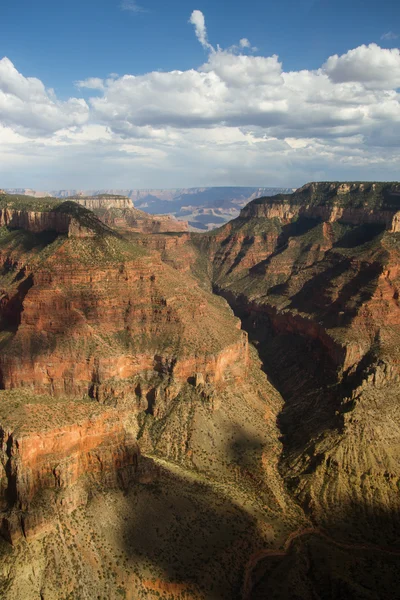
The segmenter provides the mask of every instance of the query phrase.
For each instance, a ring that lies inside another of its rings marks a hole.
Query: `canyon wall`
[[[312,183],[304,186],[291,195],[284,195],[255,200],[242,209],[240,217],[245,219],[262,217],[270,219],[277,219],[285,225],[299,217],[318,219],[327,223],[340,222],[356,225],[367,223],[383,224],[393,232],[399,231],[400,205],[400,184],[378,184],[350,183],[346,184],[324,183],[318,184]]]
[[[109,208],[128,209],[133,208],[133,204],[130,198],[118,195],[108,195],[88,196],[79,195],[77,196],[71,196],[67,199],[76,202],[90,210],[94,210],[98,209]]]
[[[57,238],[44,248],[45,260],[37,253],[24,252],[24,236],[16,231],[15,238],[5,239],[0,253],[3,269],[1,315],[3,326],[4,347],[0,359],[1,384],[4,389],[25,388],[55,395],[94,395],[98,398],[108,395],[117,397],[134,396],[131,379],[142,373],[167,375],[183,382],[201,372],[207,381],[223,381],[225,373],[240,363],[245,370],[248,349],[246,336],[240,329],[239,323],[223,301],[202,289],[190,275],[185,276],[163,262],[157,252],[144,251],[140,245],[133,244],[107,230],[97,233],[97,228],[105,227],[99,222],[93,225],[91,237]]]
[[[175,233],[188,231],[188,223],[185,221],[179,221],[174,217],[167,215],[152,215],[134,208],[130,208],[122,211],[109,211],[97,213],[100,219],[109,226],[128,232],[149,234],[156,233]]]
[[[87,503],[89,490],[97,485],[108,488],[119,487],[126,488],[134,479],[140,454],[136,439],[137,425],[131,411],[102,406],[93,402],[57,401],[52,397],[30,395],[25,393],[0,392],[0,488],[1,534],[15,544],[21,536],[28,538],[45,532],[54,527],[57,521],[57,511],[71,511]]]
[[[91,210],[108,226],[127,232],[142,233],[149,234],[153,233],[182,232],[188,231],[188,225],[186,221],[180,221],[168,215],[151,215],[134,207],[130,198],[120,196],[106,195],[101,195],[93,197],[76,196],[70,199]]]
[[[212,234],[192,237],[196,247],[210,257],[213,267],[209,271],[214,290],[226,298],[259,349],[265,368],[285,400],[285,407],[278,418],[284,448],[280,468],[290,490],[316,522],[344,535],[352,534],[360,539],[389,539],[395,544],[391,529],[397,527],[400,456],[397,443],[400,427],[395,391],[400,380],[400,302],[400,251],[398,227],[400,184],[348,183],[312,183],[291,194],[255,200],[242,210],[240,217]]]
[[[6,226],[10,228],[15,228],[22,229],[36,233],[47,231],[54,231],[61,234],[68,234],[71,223],[71,219],[70,215],[51,211],[46,212],[44,211],[39,212],[22,210],[18,210],[10,208],[0,209],[0,226]]]
[[[398,387],[400,379],[400,243],[391,219],[397,217],[397,184],[308,184],[296,194],[255,200],[233,221],[212,234],[121,235],[131,217],[140,219],[134,208],[98,208],[106,225],[78,205],[66,207],[79,226],[91,230],[91,236],[41,235],[22,229],[4,228],[0,241],[0,388],[0,488],[2,533],[15,547],[4,552],[0,581],[9,599],[57,597],[61,588],[65,597],[146,599],[152,592],[173,598],[248,598],[263,576],[276,571],[282,580],[281,561],[291,561],[294,574],[287,598],[310,588],[311,569],[323,593],[351,593],[366,583],[366,574],[398,570],[380,566],[388,556],[397,556],[400,473]],[[327,581],[325,566],[332,556],[338,569]],[[351,555],[351,582],[346,570]],[[120,233],[111,230],[119,218]],[[318,560],[311,554],[314,541]],[[293,567],[300,560],[303,570]]]

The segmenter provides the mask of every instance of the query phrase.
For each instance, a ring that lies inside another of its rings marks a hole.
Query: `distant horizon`
[[[50,191],[58,191],[81,190],[83,191],[93,189],[93,190],[104,191],[111,189],[116,190],[133,190],[137,191],[160,190],[198,189],[232,188],[243,189],[259,189],[257,188],[266,189],[283,189],[281,188],[293,189],[293,186],[273,185],[195,185],[193,186],[174,186],[142,187],[144,188],[125,186],[121,187],[111,186],[105,186],[99,187],[93,186],[84,188],[78,187],[65,188],[55,186]],[[49,191],[46,189],[41,189],[30,186],[16,186],[14,187],[1,187],[0,189],[9,190],[31,190],[36,192],[41,191]],[[297,188],[303,186],[297,186]],[[306,184],[311,182],[306,182]]]
[[[6,192],[14,190],[30,190],[34,192],[48,192],[53,191],[60,192],[77,191],[81,192],[90,191],[94,191],[107,193],[107,190],[115,190],[115,192],[126,190],[142,192],[149,191],[195,190],[200,189],[227,189],[231,188],[236,189],[288,189],[297,190],[306,185],[314,183],[337,183],[354,184],[367,183],[400,184],[400,178],[396,180],[364,179],[354,180],[346,179],[348,180],[340,179],[310,180],[305,182],[298,186],[282,185],[211,185],[175,186],[141,187],[123,186],[119,187],[115,186],[105,186],[99,187],[93,186],[84,188],[78,187],[73,187],[69,188],[56,186],[51,189],[41,189],[28,186],[0,187]]]

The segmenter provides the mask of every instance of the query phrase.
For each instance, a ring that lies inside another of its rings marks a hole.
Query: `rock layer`
[[[260,198],[248,204],[241,212],[240,216],[245,219],[264,217],[270,219],[276,218],[284,225],[299,217],[318,219],[327,223],[339,222],[357,225],[368,223],[378,223],[384,225],[393,232],[399,231],[400,207],[400,185],[396,183],[385,184],[371,183],[310,183],[298,189],[294,194],[276,196],[269,198]]]
[[[400,242],[396,224],[400,199],[400,184],[324,184],[307,184],[292,195],[255,200],[243,210],[240,217],[212,235],[194,238],[197,247],[210,256],[213,264],[211,276],[215,291],[223,295],[242,319],[251,339],[257,343],[267,371],[273,378],[287,403],[279,419],[284,447],[280,468],[290,490],[306,510],[318,523],[343,534],[395,542],[391,532],[397,526],[400,459],[397,441],[399,424],[394,391],[400,379],[399,342],[400,337],[399,280]]]
[[[248,350],[246,334],[240,330],[238,322],[221,300],[202,290],[189,275],[186,280],[173,269],[161,262],[157,255],[144,256],[141,250],[128,244],[126,257],[118,253],[125,250],[115,236],[96,240],[69,240],[58,245],[46,261],[34,266],[17,259],[15,253],[4,248],[1,255],[7,274],[3,284],[3,298],[2,313],[5,320],[4,341],[0,364],[2,386],[6,389],[22,387],[41,393],[102,396],[104,388],[110,396],[131,395],[131,378],[143,372],[173,376],[183,382],[201,371],[209,381],[220,382],[228,371],[234,372],[238,363],[244,375]],[[129,251],[138,253],[134,259]]]
[[[50,397],[36,397],[25,393],[1,392],[0,397],[1,405],[0,436],[0,452],[2,476],[0,480],[0,504],[2,508],[2,534],[14,544],[21,536],[30,537],[54,526],[54,518],[49,518],[49,511],[57,509],[70,511],[87,501],[88,483],[111,487],[126,486],[133,481],[140,452],[136,441],[137,427],[131,411],[106,408],[92,402],[57,401]]]
[[[80,238],[3,229],[0,233],[1,293],[1,387],[14,388],[0,394],[0,416],[3,446],[0,488],[4,534],[16,543],[12,561],[4,552],[3,586],[10,600],[22,597],[76,597],[132,597],[136,600],[159,594],[178,600],[184,597],[230,599],[256,594],[311,599],[316,593],[353,597],[362,588],[379,598],[382,559],[365,562],[365,553],[372,551],[397,558],[400,472],[398,399],[400,330],[399,291],[400,238],[392,221],[397,212],[398,184],[323,184],[308,184],[294,195],[253,201],[232,223],[209,235],[121,235],[92,219],[92,237]],[[228,300],[259,352],[259,357],[224,300],[212,294],[211,289]],[[282,580],[281,564],[289,574],[284,589],[270,581]],[[335,567],[327,580],[324,559]],[[351,557],[351,578],[344,570]],[[30,544],[17,540],[24,533]]]

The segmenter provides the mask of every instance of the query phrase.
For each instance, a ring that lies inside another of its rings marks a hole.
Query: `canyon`
[[[261,196],[271,196],[280,193],[288,193],[294,191],[288,188],[266,187],[199,187],[195,188],[155,189],[135,189],[81,190],[54,190],[46,193],[25,188],[15,189],[7,189],[7,193],[25,195],[37,197],[54,197],[60,199],[67,199],[89,197],[104,197],[108,196],[129,198],[135,206],[137,210],[141,210],[141,216],[150,214],[154,215],[158,213],[165,214],[178,219],[183,222],[188,221],[192,228],[203,230],[212,229],[237,216],[241,208],[250,201]]]
[[[399,563],[400,414],[398,407],[400,372],[400,228],[400,183],[325,182],[308,184],[294,192],[256,198],[244,207],[237,218],[212,231],[197,234],[168,221],[137,215],[128,198],[107,196],[63,200],[2,195],[0,238],[0,596],[11,600],[23,598],[163,598],[167,599],[298,598],[395,598]]]
[[[76,202],[88,209],[93,211],[102,221],[108,225],[123,229],[127,232],[146,233],[160,233],[188,231],[188,222],[181,220],[179,221],[175,218],[169,215],[153,215],[135,208],[130,198],[125,196],[105,194],[101,194],[96,196],[86,196],[82,195],[69,197],[69,200]]]

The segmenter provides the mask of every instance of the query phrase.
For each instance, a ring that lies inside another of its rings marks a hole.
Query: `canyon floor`
[[[399,286],[400,282],[400,184],[322,183],[307,185],[294,193],[252,200],[235,220],[205,235],[176,230],[173,223],[133,213],[119,197],[115,207],[89,199],[87,204],[0,196],[0,525],[0,598],[10,599],[127,599],[162,598],[166,600],[359,599],[399,598],[400,534]]]

